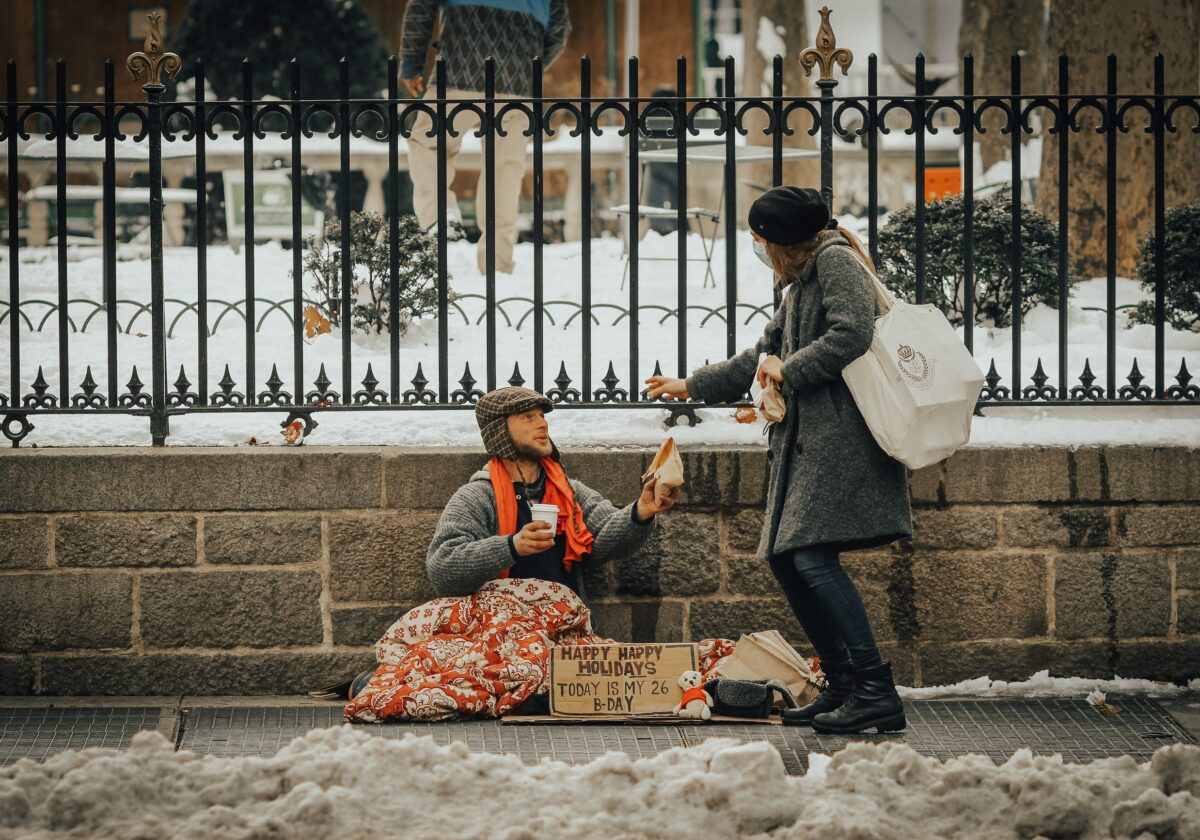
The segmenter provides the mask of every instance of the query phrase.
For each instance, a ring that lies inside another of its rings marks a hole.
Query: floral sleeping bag
[[[344,707],[345,718],[355,722],[378,722],[393,719],[436,721],[466,716],[499,717],[547,688],[549,648],[554,645],[604,644],[612,642],[591,632],[590,611],[573,591],[559,584],[535,579],[506,579],[487,582],[473,596],[436,598],[408,612],[393,624],[375,646],[378,667],[366,686]],[[699,641],[700,669],[707,679],[722,659],[733,651],[733,641],[723,639]]]

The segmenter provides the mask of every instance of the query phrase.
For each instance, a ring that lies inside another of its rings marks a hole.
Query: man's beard
[[[514,446],[517,452],[520,457],[534,461],[538,461],[553,454],[553,447],[552,443],[548,442],[540,449],[537,444],[529,443],[516,443],[514,440]]]

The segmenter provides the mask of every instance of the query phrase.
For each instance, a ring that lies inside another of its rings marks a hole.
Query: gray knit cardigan
[[[488,470],[480,470],[451,497],[439,521],[426,558],[427,572],[435,589],[441,596],[462,596],[471,594],[514,562],[506,536],[498,536],[498,520],[494,493]],[[654,519],[642,524],[635,524],[630,505],[619,509],[596,492],[577,480],[569,479],[574,494],[583,511],[585,522],[595,538],[592,553],[585,562],[589,565],[627,556],[638,550],[655,528]],[[574,565],[579,595],[587,601],[583,586],[583,562]]]

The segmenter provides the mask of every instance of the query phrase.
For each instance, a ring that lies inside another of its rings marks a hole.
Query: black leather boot
[[[895,689],[890,662],[884,662],[879,666],[857,671],[854,676],[854,688],[847,700],[837,710],[816,715],[811,724],[814,731],[827,734],[856,734],[874,728],[880,733],[900,731],[906,727],[903,705]]]
[[[376,671],[372,668],[359,673],[351,682],[347,692],[349,700],[353,700],[366,686]]]
[[[800,726],[809,726],[816,715],[838,709],[849,697],[855,685],[854,672],[849,664],[830,668],[825,672],[826,686],[821,691],[817,699],[805,706],[797,709],[785,709],[781,716],[783,725]]]

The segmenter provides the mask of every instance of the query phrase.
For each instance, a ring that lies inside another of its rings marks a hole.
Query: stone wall
[[[297,692],[346,677],[372,661],[370,646],[399,614],[433,595],[424,575],[424,554],[442,505],[483,459],[464,449],[298,448],[7,450],[0,454],[0,694],[201,694]],[[911,543],[846,555],[843,562],[862,589],[878,635],[902,682],[925,686],[983,675],[1013,680],[1047,667],[1056,674],[1137,676],[1176,680],[1200,675],[1200,450],[1116,447],[1104,449],[968,449],[911,477],[917,533]],[[710,447],[685,454],[688,485],[680,506],[662,518],[660,533],[639,555],[589,573],[597,631],[622,639],[677,641],[777,627],[804,651],[808,645],[766,568],[753,557],[764,504],[764,450]],[[564,455],[569,472],[620,504],[633,500],[651,452],[579,452]]]

